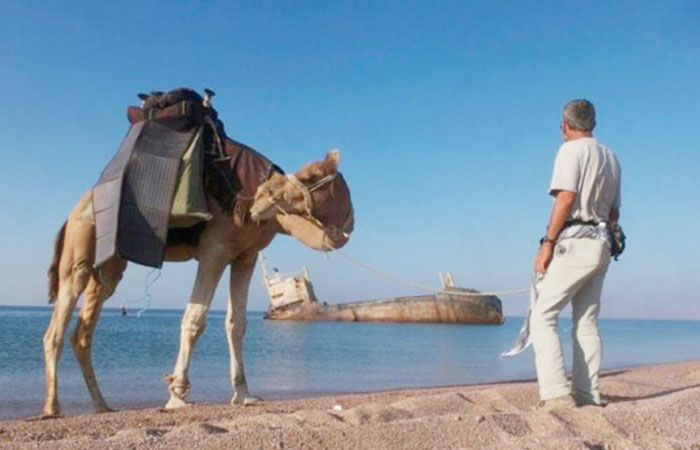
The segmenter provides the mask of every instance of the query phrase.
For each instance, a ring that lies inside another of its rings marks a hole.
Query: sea
[[[283,399],[349,393],[533,379],[535,375],[532,349],[513,357],[501,358],[500,354],[511,347],[522,324],[522,317],[509,317],[503,325],[417,324],[342,322],[297,322],[264,320],[262,312],[248,312],[248,326],[243,349],[246,374],[251,392],[266,399]],[[172,371],[177,353],[182,311],[150,309],[137,316],[133,310],[123,317],[118,309],[105,308],[101,316],[93,342],[93,360],[102,392],[112,408],[127,409],[163,406],[168,397],[163,375]],[[52,308],[0,306],[0,419],[24,418],[41,414],[44,394],[42,337],[52,312]],[[700,321],[681,321],[600,319],[600,327],[604,342],[604,368],[608,369],[700,359]],[[190,372],[192,388],[189,401],[227,403],[231,396],[228,347],[225,335],[223,311],[210,311],[207,327],[194,351]],[[92,412],[91,402],[68,338],[75,324],[75,316],[68,331],[59,368],[59,397],[63,414],[72,415]],[[561,318],[559,325],[567,363],[571,364],[571,319]]]

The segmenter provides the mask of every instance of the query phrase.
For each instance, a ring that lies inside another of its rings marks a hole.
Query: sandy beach
[[[267,401],[254,406],[233,408],[224,404],[196,404],[173,412],[155,409],[131,410],[102,414],[90,414],[46,420],[14,420],[0,422],[0,448],[164,448],[273,448],[353,448],[377,449],[382,448],[421,449],[434,448],[630,449],[635,448],[662,449],[700,449],[700,361],[610,371],[602,379],[602,392],[610,398],[610,404],[604,408],[590,406],[549,412],[532,412],[527,409],[538,401],[536,383],[531,381],[495,384],[395,391],[368,394],[342,395],[284,401]]]

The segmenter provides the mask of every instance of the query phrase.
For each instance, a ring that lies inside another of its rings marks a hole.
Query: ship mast
[[[268,269],[266,265],[266,259],[262,251],[261,250],[258,254],[258,258],[260,262],[262,269],[263,275],[263,279],[266,286],[267,288],[269,277],[269,273]]]

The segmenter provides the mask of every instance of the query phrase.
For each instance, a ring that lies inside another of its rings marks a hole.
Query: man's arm
[[[568,216],[576,198],[576,193],[571,191],[564,190],[560,190],[556,192],[554,205],[553,205],[549,223],[546,234],[546,241],[541,245],[535,261],[535,271],[541,274],[545,273],[553,257],[553,250],[556,239],[560,232]]]

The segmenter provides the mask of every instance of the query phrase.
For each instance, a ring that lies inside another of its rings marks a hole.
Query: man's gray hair
[[[562,120],[572,128],[582,131],[592,131],[596,124],[595,117],[595,109],[593,105],[590,101],[583,99],[578,99],[567,102],[564,106],[562,114]]]

